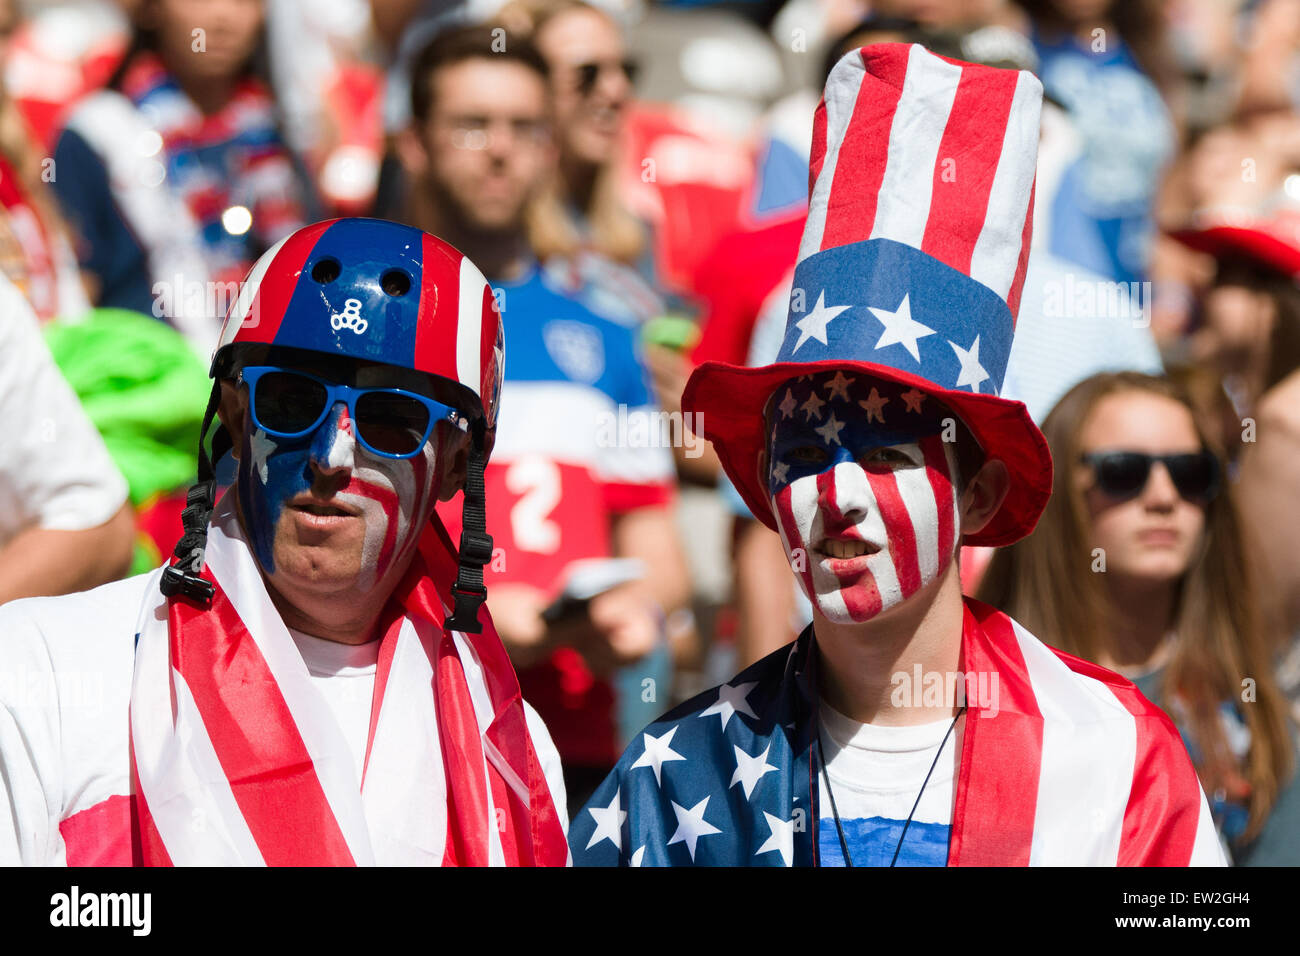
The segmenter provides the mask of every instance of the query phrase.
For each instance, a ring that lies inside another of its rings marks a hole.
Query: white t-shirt
[[[143,574],[87,591],[59,597],[22,599],[0,606],[0,816],[0,866],[130,861],[129,703],[134,670],[135,636],[146,586],[157,586],[154,574]],[[295,641],[353,752],[359,776],[368,737],[371,699],[377,665],[377,643],[352,648],[297,633]],[[559,756],[541,718],[525,703],[528,727],[562,824],[567,827],[565,792]]]
[[[59,530],[84,530],[104,524],[121,508],[127,497],[127,485],[112,461],[100,435],[85,414],[78,399],[60,373],[41,336],[36,316],[23,295],[8,279],[0,275],[0,418],[6,431],[0,442],[0,548],[21,531],[33,526]]]
[[[821,866],[844,866],[844,860],[832,805],[832,796],[853,866],[889,866],[901,836],[903,839],[896,866],[942,866],[946,864],[954,798],[954,781],[959,752],[955,731],[949,734],[953,719],[911,726],[882,726],[858,723],[822,703],[821,708],[821,739],[832,791],[828,793],[825,773],[820,773],[818,840]],[[943,749],[937,765],[934,760],[941,745]]]

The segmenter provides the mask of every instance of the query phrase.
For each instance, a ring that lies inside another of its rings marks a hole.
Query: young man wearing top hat
[[[961,594],[957,558],[961,544],[1003,545],[1032,531],[1051,489],[1052,464],[1045,442],[1022,403],[999,399],[1028,254],[1041,86],[1031,74],[959,63],[929,53],[920,45],[880,44],[849,53],[833,69],[815,117],[810,210],[798,258],[789,321],[778,362],[762,368],[704,364],[686,386],[682,407],[698,412],[725,469],[758,519],[779,532],[795,576],[814,608],[814,623],[793,643],[661,718],[640,734],[569,830],[575,863],[591,865],[1222,865],[1204,794],[1172,722],[1127,681],[1102,668],[1050,649],[1008,616]]]

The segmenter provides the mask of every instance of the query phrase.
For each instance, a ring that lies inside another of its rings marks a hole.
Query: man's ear
[[[405,172],[414,179],[422,178],[427,170],[429,159],[428,153],[417,129],[413,125],[409,125],[397,134],[394,141],[395,151]]]
[[[985,461],[973,478],[968,482],[960,500],[961,534],[966,535],[977,533],[987,526],[999,509],[1010,490],[1009,470],[1001,460],[990,459]]]
[[[231,437],[233,457],[238,461],[241,442],[241,437],[244,433],[247,411],[247,393],[230,380],[224,379],[220,381],[221,397],[217,412],[219,419]]]
[[[440,501],[450,500],[464,485],[466,479],[469,447],[468,438],[460,433],[456,433],[441,444],[440,456],[449,454],[452,456],[448,465],[442,468],[442,477],[438,495]]]

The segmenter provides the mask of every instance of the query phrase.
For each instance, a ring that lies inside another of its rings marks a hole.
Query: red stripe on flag
[[[132,795],[131,809],[132,819],[132,860],[136,865],[151,866],[174,866],[173,862],[165,847],[148,808],[147,802],[140,784],[134,753],[134,742],[132,737],[129,744],[129,754]]]
[[[964,605],[962,667],[965,673],[999,675],[998,711],[971,708],[965,718],[948,860],[949,866],[1027,866],[1032,846],[1042,752],[1043,720],[1035,699],[1025,663],[1009,619],[991,607],[967,598]]]
[[[1002,152],[1002,137],[989,135],[990,130],[1005,129],[1020,74],[1010,71],[992,71],[967,66],[963,69],[947,124],[941,140],[934,172],[930,208],[921,251],[964,273],[969,273],[972,254],[986,218],[989,195]]]
[[[171,601],[171,661],[189,686],[210,739],[248,827],[267,865],[352,865],[354,861],[285,700],[260,651],[219,584],[210,610],[203,611],[182,600]],[[185,635],[183,647],[177,635]]]
[[[443,632],[434,664],[439,731],[447,783],[449,831],[445,857],[458,865],[485,866],[489,864],[488,846],[487,794],[480,734],[462,665],[450,632]]]
[[[336,220],[330,220],[304,228],[287,239],[266,270],[234,341],[241,343],[273,343],[306,262],[317,241]]]
[[[1031,246],[1034,202],[1036,187],[1036,180],[1032,187],[1022,234],[1022,242],[1017,267],[1007,299],[1008,306],[1012,316],[1013,330],[1018,317],[1018,310],[1027,268],[1027,262]]]
[[[868,239],[874,226],[879,192],[887,164],[891,128],[904,83],[909,57],[872,55],[869,47],[860,50],[868,71],[860,86],[848,127],[840,146],[835,168],[821,173],[832,177],[827,198],[825,223],[820,248],[825,249]],[[843,176],[836,175],[840,168],[850,172]]]
[[[954,487],[944,443],[941,436],[933,435],[921,438],[920,445],[923,453],[930,485],[935,498],[938,522],[938,546],[941,560],[952,551],[956,540]]]
[[[912,518],[898,489],[896,475],[892,472],[874,472],[869,469],[865,472],[886,528],[890,553],[903,597],[907,596],[919,589],[921,580],[915,529]]]

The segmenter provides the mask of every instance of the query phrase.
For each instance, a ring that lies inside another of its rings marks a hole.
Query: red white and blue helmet
[[[311,224],[287,236],[261,256],[250,271],[225,320],[214,356],[211,375],[218,378],[228,374],[229,357],[243,344],[285,347],[384,363],[437,376],[459,385],[464,400],[457,407],[473,419],[481,417],[489,433],[495,428],[503,367],[503,339],[499,313],[485,277],[468,258],[444,241],[410,226],[375,219],[345,218]]]
[[[302,350],[387,364],[432,375],[453,384],[454,405],[467,417],[471,439],[463,498],[464,520],[459,552],[460,571],[452,590],[456,608],[446,625],[461,631],[479,631],[478,611],[486,596],[481,569],[491,558],[492,542],[485,530],[483,470],[494,439],[504,363],[502,327],[491,289],[478,267],[451,245],[418,229],[382,220],[349,217],[312,224],[289,235],[263,254],[252,268],[225,320],[209,373],[216,380],[229,377],[242,347],[257,346]],[[179,561],[164,571],[162,592],[210,601],[212,586],[201,577],[208,519],[215,500],[214,464],[230,437],[218,430],[210,456],[200,437],[198,483],[190,490],[182,519],[185,531],[174,552]],[[215,384],[202,429],[205,437],[217,407],[219,387]]]

